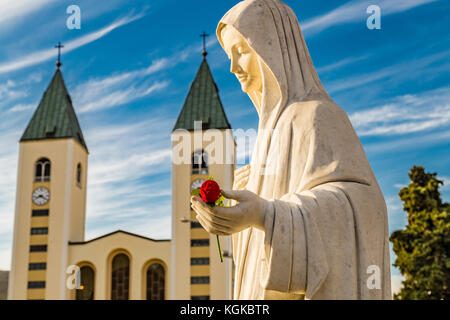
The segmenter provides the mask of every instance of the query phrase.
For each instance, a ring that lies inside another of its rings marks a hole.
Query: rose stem
[[[218,247],[220,258],[221,262],[223,262],[223,259],[221,249],[219,238],[219,237],[220,236],[216,235]]]

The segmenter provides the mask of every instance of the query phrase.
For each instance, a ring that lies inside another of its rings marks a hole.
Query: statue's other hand
[[[241,190],[245,189],[249,179],[250,169],[250,164],[243,166],[235,170],[234,175],[234,181],[232,189],[235,190]]]
[[[248,190],[221,190],[222,195],[229,199],[234,199],[238,201],[237,205],[230,207],[210,206],[200,198],[195,196],[191,197],[192,206],[197,215],[196,217],[205,230],[211,233],[219,235],[230,235],[241,231],[250,227],[255,227],[264,230],[265,212],[268,202],[256,194]]]

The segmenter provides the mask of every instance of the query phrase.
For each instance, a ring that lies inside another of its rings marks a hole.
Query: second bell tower
[[[206,53],[204,49],[202,63],[192,84],[182,109],[172,132],[172,268],[171,272],[172,294],[171,299],[191,299],[196,300],[209,299],[213,300],[222,299],[232,299],[232,261],[229,257],[220,262],[216,240],[216,236],[205,231],[196,219],[196,214],[190,207],[190,198],[192,189],[200,188],[203,182],[212,175],[223,189],[232,189],[235,164],[235,153],[236,145],[231,128],[219,97],[218,88],[212,76],[206,57]],[[222,250],[231,253],[231,237],[220,237]]]

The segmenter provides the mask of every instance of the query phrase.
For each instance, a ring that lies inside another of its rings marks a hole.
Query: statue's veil
[[[255,93],[250,92],[249,96],[256,108],[259,116],[258,133],[252,157],[252,168],[247,189],[259,194],[261,175],[274,173],[265,166],[267,159],[267,154],[274,128],[282,112],[294,102],[313,100],[329,99],[321,83],[314,67],[303,37],[298,21],[293,11],[286,5],[280,1],[268,0],[247,0],[239,3],[226,13],[219,23],[217,30],[217,36],[223,48],[221,31],[227,25],[234,27],[247,41],[250,47],[258,54],[263,86],[261,98],[257,98]]]

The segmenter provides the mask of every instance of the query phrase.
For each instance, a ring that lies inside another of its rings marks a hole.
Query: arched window
[[[82,172],[82,168],[80,163],[78,163],[76,173],[76,177],[77,185],[81,187],[81,182]]]
[[[80,268],[80,272],[81,288],[76,290],[76,300],[94,300],[95,277],[95,275],[94,271],[91,267],[87,266],[84,266]]]
[[[35,182],[46,182],[50,181],[51,164],[49,159],[45,158],[41,158],[36,162],[35,169]]]
[[[165,272],[164,268],[161,264],[157,263],[152,263],[147,270],[146,297],[147,300],[165,300]]]
[[[208,172],[208,160],[207,153],[203,150],[196,150],[192,155],[192,174],[207,174]]]
[[[128,256],[124,254],[118,254],[113,258],[112,263],[111,293],[111,300],[129,300],[129,266],[130,262]]]

